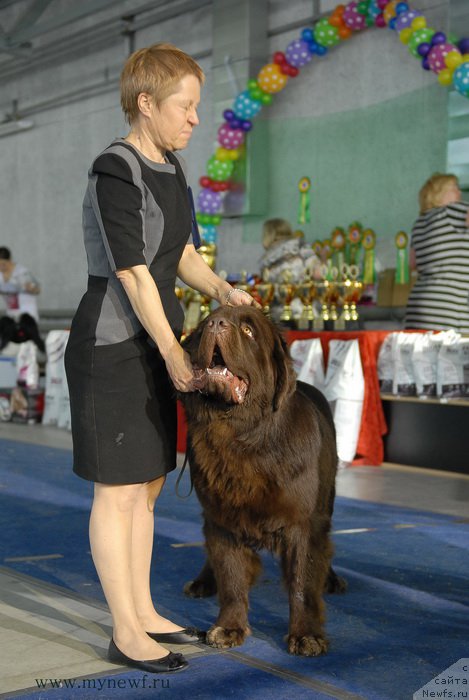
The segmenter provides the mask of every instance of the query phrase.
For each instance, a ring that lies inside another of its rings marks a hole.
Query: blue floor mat
[[[457,660],[467,655],[469,547],[467,524],[463,519],[338,497],[334,514],[335,569],[348,580],[349,592],[340,596],[327,596],[327,631],[331,644],[329,655],[313,659],[295,657],[286,653],[283,639],[287,630],[288,606],[277,563],[270,555],[263,555],[264,570],[250,597],[250,621],[254,635],[234,653],[216,653],[192,659],[191,670],[171,678],[171,686],[178,689],[173,697],[194,699],[284,697],[360,697],[375,700],[403,700]],[[25,574],[102,601],[103,597],[89,552],[88,521],[92,485],[71,474],[71,452],[1,440],[0,445],[0,487],[1,563]],[[206,627],[217,617],[216,599],[192,600],[182,594],[183,583],[196,575],[204,560],[199,504],[194,494],[183,500],[175,495],[176,472],[172,472],[158,502],[153,576],[159,608],[176,622]],[[127,689],[124,697],[148,697],[148,689]],[[58,554],[60,558],[12,562],[16,558]],[[47,691],[47,696],[68,698],[64,689]],[[73,690],[73,697],[92,697],[86,688]],[[94,697],[116,697],[117,690],[108,695],[94,690]],[[184,477],[182,491],[187,492],[188,480]],[[20,697],[39,697],[38,692]]]

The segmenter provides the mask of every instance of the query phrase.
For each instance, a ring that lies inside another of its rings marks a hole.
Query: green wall
[[[438,84],[364,109],[342,112],[314,118],[275,118],[274,112],[255,123],[255,130],[267,132],[259,135],[268,141],[261,169],[268,181],[269,203],[265,217],[245,217],[243,241],[248,242],[259,241],[262,219],[280,215],[305,232],[307,240],[324,239],[335,226],[347,227],[354,219],[374,229],[378,238],[378,251],[392,248],[391,240],[400,228],[409,232],[418,212],[417,194],[421,186],[431,173],[446,168],[447,128],[447,91]],[[297,181],[306,175],[311,178],[311,223],[302,226],[296,225],[299,197]]]

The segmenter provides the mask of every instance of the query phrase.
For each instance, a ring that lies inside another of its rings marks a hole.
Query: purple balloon
[[[289,64],[295,67],[299,68],[305,65],[311,61],[312,56],[307,42],[301,39],[296,39],[287,46],[285,53],[286,58]]]
[[[203,188],[200,192],[197,199],[197,206],[198,210],[202,213],[211,214],[216,214],[220,211],[222,204],[222,197],[220,193],[214,192],[208,188]]]
[[[464,38],[459,41],[457,45],[462,54],[468,54],[469,52],[469,38]]]
[[[421,16],[420,12],[412,9],[408,9],[408,10],[398,15],[396,19],[395,26],[396,31],[399,32],[406,28],[410,28],[412,23],[415,18]]]
[[[427,56],[427,55],[430,51],[432,47],[431,44],[425,42],[418,45],[417,50],[418,54],[423,57]]]
[[[229,121],[229,125],[231,129],[236,129],[241,128],[241,124],[242,124],[241,120],[240,120],[235,117]]]
[[[436,32],[433,36],[431,42],[432,45],[434,46],[439,44],[443,44],[447,41],[445,33],[441,32]]]
[[[244,131],[250,131],[252,128],[252,122],[249,120],[242,120],[241,123],[241,129]]]
[[[235,113],[231,110],[228,110],[228,109],[223,112],[223,116],[226,121],[229,122],[236,117]]]
[[[422,67],[426,70],[431,70],[428,58],[426,55],[422,60]]]

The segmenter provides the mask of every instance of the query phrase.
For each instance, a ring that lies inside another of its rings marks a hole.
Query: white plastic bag
[[[393,394],[405,396],[416,396],[416,386],[412,361],[415,340],[419,334],[399,332],[393,336],[392,352],[393,360]]]
[[[69,405],[67,409],[68,393],[68,388],[65,374],[64,359],[65,350],[69,335],[69,331],[56,330],[48,333],[46,340],[47,363],[46,368],[45,399],[44,415],[42,420],[43,424],[50,425],[52,424],[66,427],[68,421]],[[66,400],[62,399],[65,393]]]
[[[457,398],[463,395],[464,374],[463,365],[463,357],[460,351],[460,345],[461,335],[455,332],[449,332],[440,347],[438,356],[437,371],[437,394],[442,398]]]
[[[324,373],[324,360],[321,342],[319,338],[314,339],[295,341],[291,346],[290,351],[294,364],[298,379],[299,380],[314,386],[324,392],[325,371]]]
[[[380,389],[381,393],[392,393],[394,372],[393,361],[393,347],[394,337],[398,333],[390,333],[384,340],[381,345],[379,350],[377,364],[377,370]]]
[[[37,358],[38,349],[35,343],[31,340],[20,344],[16,362],[17,362],[17,383],[22,386],[32,389],[37,389],[39,384],[39,368]]]
[[[363,405],[365,385],[358,340],[332,340],[329,344],[329,360],[325,379],[324,394],[330,403],[336,430],[338,455],[340,460],[349,464],[355,457],[360,429]]]

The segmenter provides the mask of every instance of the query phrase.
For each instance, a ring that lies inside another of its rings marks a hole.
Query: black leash
[[[186,495],[182,495],[179,488],[181,480],[189,460],[189,454],[187,448],[186,450],[185,457],[180,473],[178,477],[175,485],[175,489],[176,495],[180,498],[185,499],[189,498],[193,490],[193,484],[192,475],[189,464],[190,484],[190,490]]]

